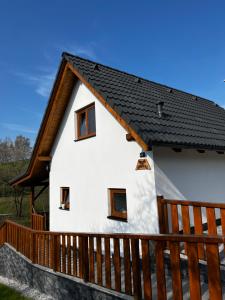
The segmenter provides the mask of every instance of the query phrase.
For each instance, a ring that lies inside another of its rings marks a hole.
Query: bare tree
[[[13,141],[8,138],[3,139],[5,140],[0,140],[0,196],[13,196],[14,198],[15,207],[17,216],[22,216],[22,210],[24,195],[26,191],[25,188],[12,189],[10,185],[9,186],[9,181],[13,178],[19,175],[24,171],[28,164],[32,149],[29,138],[20,135]]]
[[[21,136],[17,136],[14,143],[13,160],[15,161],[26,160],[30,158],[31,152],[32,149],[30,145],[30,141],[29,138],[23,137],[25,136],[19,135]]]
[[[16,216],[21,217],[22,215],[22,207],[24,196],[25,189],[23,188],[17,188],[15,189],[14,190],[14,200],[16,212]]]

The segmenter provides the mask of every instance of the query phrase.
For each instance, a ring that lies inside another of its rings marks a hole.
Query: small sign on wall
[[[137,165],[136,166],[136,170],[151,170],[151,168],[147,159],[138,159]]]

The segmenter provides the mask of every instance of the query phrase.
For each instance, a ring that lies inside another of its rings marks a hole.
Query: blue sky
[[[138,75],[165,84],[214,100],[221,105],[225,106],[225,42],[225,1],[197,0],[144,0],[140,1],[126,0],[101,1],[51,0],[16,0],[12,1],[0,0],[0,139],[7,137],[14,138],[17,134],[22,134],[30,138],[34,142],[48,99],[56,71],[61,59],[61,51],[67,51]]]

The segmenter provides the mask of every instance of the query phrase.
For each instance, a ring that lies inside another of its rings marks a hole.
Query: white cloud
[[[86,47],[88,48],[82,47],[75,47],[71,48],[71,51],[70,51],[72,54],[83,55],[91,59],[96,59],[97,57],[95,51],[93,49]]]
[[[36,93],[42,96],[43,97],[48,97],[55,77],[55,73],[53,72],[45,74],[40,74],[32,75],[27,73],[19,72],[14,72],[12,73],[18,77],[22,78],[25,83],[34,85]]]
[[[11,73],[24,81],[27,84],[34,86],[35,92],[39,95],[45,98],[49,96],[52,87],[56,72],[57,68],[56,63],[58,63],[58,57],[56,61],[54,53],[50,51],[44,54],[46,62],[45,65],[36,67],[36,71],[33,74],[24,72],[20,72],[12,71]],[[81,45],[73,44],[69,46],[67,45],[62,46],[62,45],[54,47],[54,52],[69,52],[73,54],[83,56],[87,58],[95,60],[97,57],[95,49],[96,49],[96,43],[90,42],[85,45]],[[50,62],[50,57],[52,58]]]
[[[69,45],[58,46],[57,49],[61,52],[65,51],[75,55],[85,56],[86,58],[93,59],[93,60],[97,59],[96,49],[96,45],[94,42],[90,42],[84,45],[73,44]]]
[[[37,130],[18,124],[12,123],[2,123],[2,126],[7,129],[13,131],[27,133],[32,134],[36,134],[37,132]]]

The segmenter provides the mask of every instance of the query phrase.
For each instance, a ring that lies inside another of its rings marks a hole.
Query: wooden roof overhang
[[[61,122],[73,89],[75,83],[77,79],[69,68],[67,62],[63,59],[59,68],[47,108],[44,115],[36,141],[30,162],[27,171],[22,175],[12,180],[10,184],[14,186],[20,185],[21,186],[30,186],[41,185],[44,181],[48,180],[48,165],[51,158],[49,155]]]
[[[142,148],[146,152],[149,148],[135,131],[122,119],[118,113],[114,111],[106,101],[82,75],[78,71],[78,70],[63,58],[59,68],[46,110],[40,128],[29,165],[27,171],[22,175],[12,180],[10,184],[14,186],[32,186],[41,185],[48,180],[48,165],[51,160],[50,153],[66,109],[76,82],[79,80],[86,85],[86,86],[98,99],[114,117],[117,120]]]

